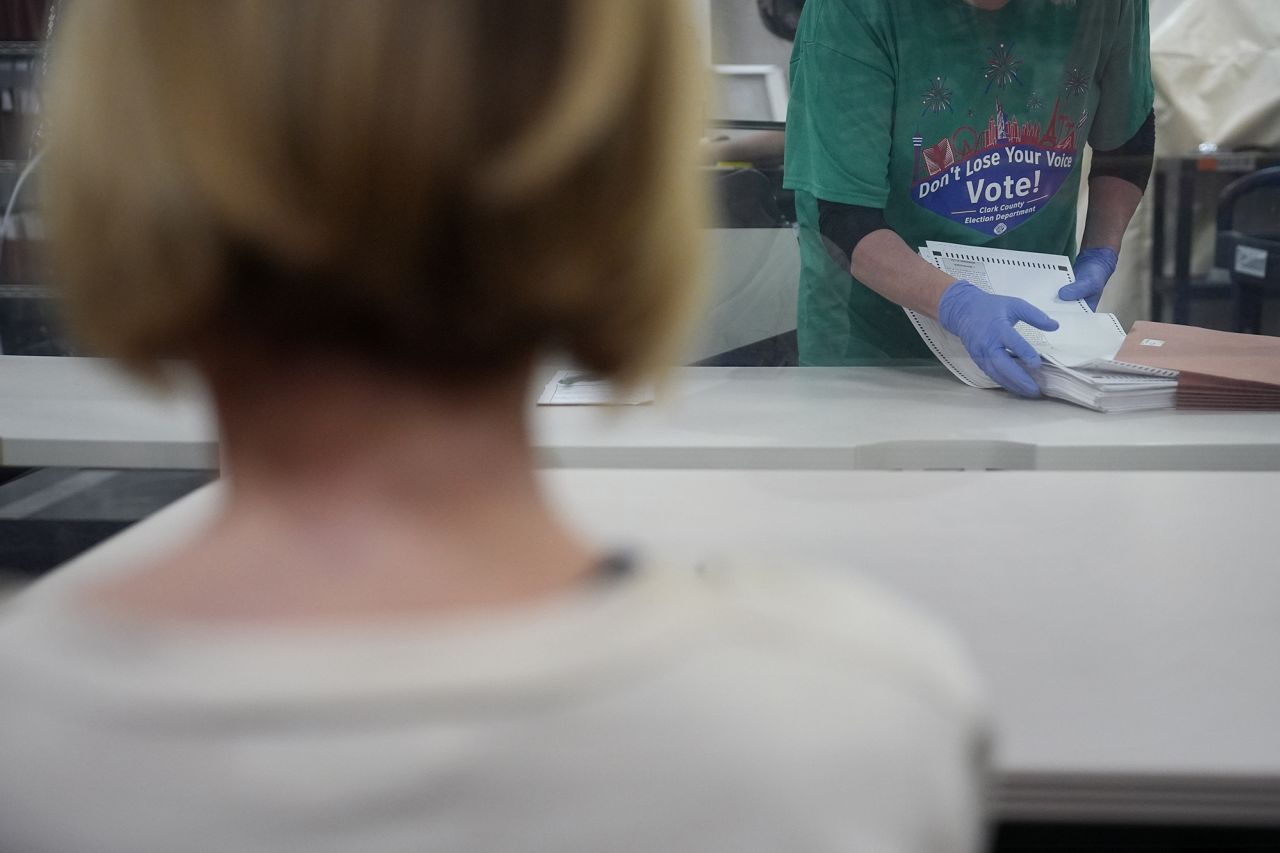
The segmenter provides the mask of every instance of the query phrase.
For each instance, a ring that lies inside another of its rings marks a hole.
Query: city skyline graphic
[[[926,146],[924,137],[917,133],[912,139],[915,152],[914,184],[926,181],[955,166],[993,149],[1013,145],[1027,145],[1048,151],[1075,152],[1077,145],[1077,130],[1087,117],[1083,115],[1077,120],[1063,112],[1061,99],[1055,100],[1053,111],[1047,125],[1031,119],[1021,123],[1016,116],[1006,113],[1001,98],[996,97],[995,111],[988,116],[987,126],[980,132],[970,125],[965,125],[931,145]]]

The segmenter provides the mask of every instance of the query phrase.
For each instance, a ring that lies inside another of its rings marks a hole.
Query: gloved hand
[[[1092,310],[1096,310],[1105,286],[1117,268],[1118,256],[1116,251],[1106,246],[1082,250],[1078,255],[1074,266],[1076,281],[1060,289],[1058,296],[1065,301],[1084,299]]]
[[[989,294],[963,279],[950,286],[944,293],[939,303],[938,319],[943,327],[960,338],[971,357],[990,378],[1017,395],[1031,398],[1040,396],[1040,389],[1028,371],[1038,369],[1041,364],[1040,356],[1031,345],[1014,327],[1020,320],[1044,331],[1055,331],[1060,324],[1021,298]]]

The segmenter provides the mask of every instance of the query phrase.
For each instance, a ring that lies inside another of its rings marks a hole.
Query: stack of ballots
[[[1176,377],[1134,370],[1134,366],[1100,360],[1095,368],[1069,368],[1045,362],[1038,379],[1046,396],[1057,398],[1104,413],[1128,412],[1170,408],[1174,406],[1177,383]]]
[[[1127,337],[1118,319],[1110,313],[1096,313],[1082,300],[1066,302],[1057,297],[1060,288],[1076,279],[1069,259],[1064,256],[930,242],[918,251],[927,261],[957,279],[963,279],[988,292],[1025,299],[1060,323],[1058,331],[1044,332],[1021,322],[1016,328],[1042,356],[1043,365],[1036,377],[1045,395],[1105,413],[1173,408],[1178,390],[1178,371],[1166,367],[1127,362],[1117,356]],[[999,388],[969,356],[961,341],[931,318],[909,310],[908,317],[932,352],[958,379],[976,388]]]

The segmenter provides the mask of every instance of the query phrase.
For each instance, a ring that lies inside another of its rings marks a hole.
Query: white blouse
[[[518,609],[412,623],[319,630],[122,622],[76,605],[74,566],[0,607],[0,850],[40,853],[346,851],[620,851],[940,853],[977,850],[982,839],[987,715],[973,671],[946,633],[866,581],[808,570],[646,563],[612,580]]]

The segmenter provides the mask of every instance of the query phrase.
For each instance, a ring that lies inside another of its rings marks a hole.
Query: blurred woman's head
[[[682,0],[112,0],[71,5],[54,56],[48,200],[62,282],[73,328],[92,349],[145,369],[168,357],[192,358],[209,368],[249,350],[289,357],[336,356],[421,381],[443,383],[510,377],[543,351],[561,349],[585,367],[622,380],[637,379],[671,358],[694,287],[701,204],[694,174],[697,88]]]

